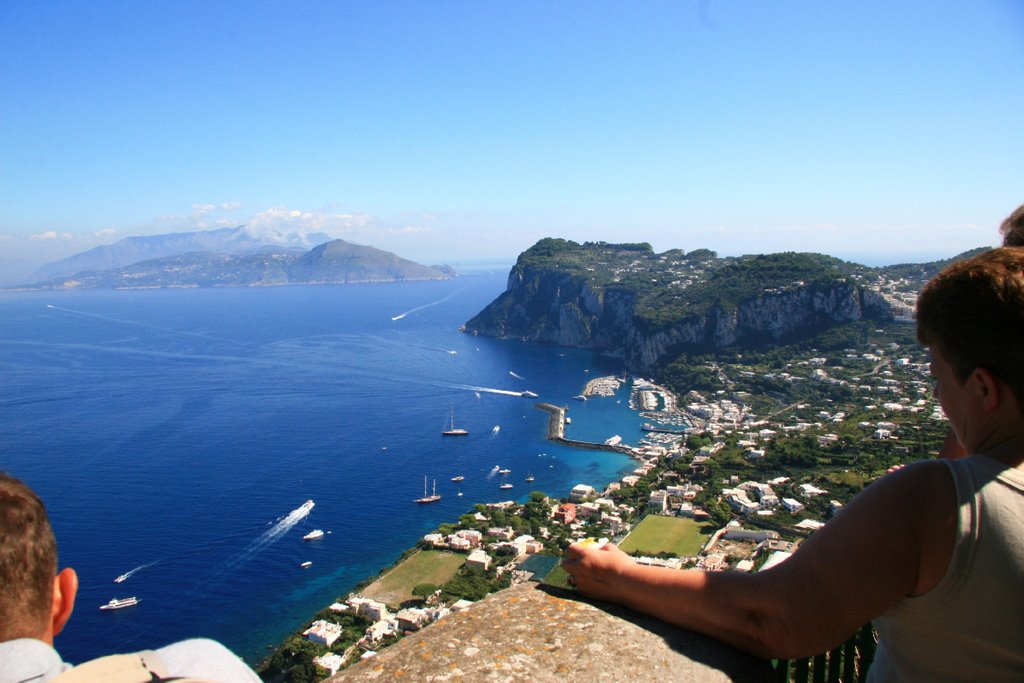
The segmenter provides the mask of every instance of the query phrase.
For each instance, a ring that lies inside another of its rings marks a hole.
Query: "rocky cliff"
[[[678,251],[660,255],[633,245],[583,244],[548,240],[522,254],[509,275],[506,291],[464,326],[467,332],[600,350],[621,356],[630,371],[647,371],[668,362],[684,352],[705,352],[731,347],[761,347],[771,343],[793,341],[843,323],[865,319],[891,319],[891,309],[880,294],[858,283],[851,270],[836,260],[818,255],[789,254],[722,260],[703,250],[697,260]]]

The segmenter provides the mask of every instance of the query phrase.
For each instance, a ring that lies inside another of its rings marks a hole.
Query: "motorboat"
[[[319,529],[315,529],[308,533],[303,536],[303,540],[308,541],[318,539],[324,536],[323,530]]]

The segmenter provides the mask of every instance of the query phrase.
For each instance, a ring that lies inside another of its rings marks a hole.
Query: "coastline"
[[[533,407],[548,413],[547,437],[549,441],[573,448],[611,452],[628,456],[634,460],[641,460],[642,453],[664,435],[645,434],[637,446],[617,445],[591,441],[570,439],[565,437],[567,407],[538,401]],[[608,394],[601,394],[602,399],[612,398],[626,381],[631,383],[628,411],[639,416],[642,412],[635,399],[638,392],[650,390],[651,386],[672,398],[665,401],[667,411],[661,415],[671,420],[677,411],[678,402],[674,394],[643,379],[621,380],[613,375],[591,379],[587,384],[588,388],[602,388],[614,383],[615,390]],[[397,567],[422,548],[418,539],[415,544],[405,549],[396,560],[381,568],[377,573],[362,580],[353,586],[345,595],[354,596]],[[299,635],[308,627],[312,617],[305,621],[275,646],[270,654],[263,655],[258,662],[251,662],[255,668],[262,668],[289,638]],[[548,493],[552,498],[560,499],[569,497],[569,491]],[[473,510],[476,504],[469,504],[463,514],[467,514]],[[602,488],[622,479],[614,479],[601,484]]]

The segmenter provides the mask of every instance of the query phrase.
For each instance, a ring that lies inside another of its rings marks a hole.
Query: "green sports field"
[[[439,586],[447,582],[465,561],[466,556],[462,554],[432,550],[422,550],[405,559],[363,590],[362,595],[394,607],[414,598],[411,591],[414,586],[424,583],[432,583]]]
[[[627,552],[637,551],[644,555],[655,555],[660,552],[667,552],[682,556],[695,556],[707,541],[709,537],[699,532],[699,523],[689,519],[649,514],[621,543],[620,548]]]

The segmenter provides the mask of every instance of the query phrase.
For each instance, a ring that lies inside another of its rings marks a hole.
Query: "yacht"
[[[303,536],[303,540],[308,541],[318,539],[324,536],[323,530],[319,529],[315,529],[308,533]]]
[[[509,474],[512,470],[505,468],[507,469],[499,469],[498,473],[500,474],[505,475]]]
[[[424,494],[422,498],[415,499],[414,502],[422,504],[427,503],[431,503],[439,501],[441,499],[441,495],[436,494],[436,478],[434,481],[432,495],[427,495],[427,477],[424,475]]]
[[[452,483],[453,482],[459,482],[464,481],[465,477],[461,475],[459,475],[451,478]]]
[[[530,473],[529,472],[525,480],[527,482],[531,482],[535,481],[535,476]]]
[[[100,606],[100,610],[115,610],[137,605],[139,601],[135,596],[119,599],[115,598],[110,600],[107,604]]]
[[[305,561],[300,564],[301,569],[302,568],[308,568],[312,565],[312,561]]]
[[[465,429],[456,427],[454,421],[454,410],[452,406],[449,427],[441,432],[443,436],[464,436],[468,435],[468,431]]]

